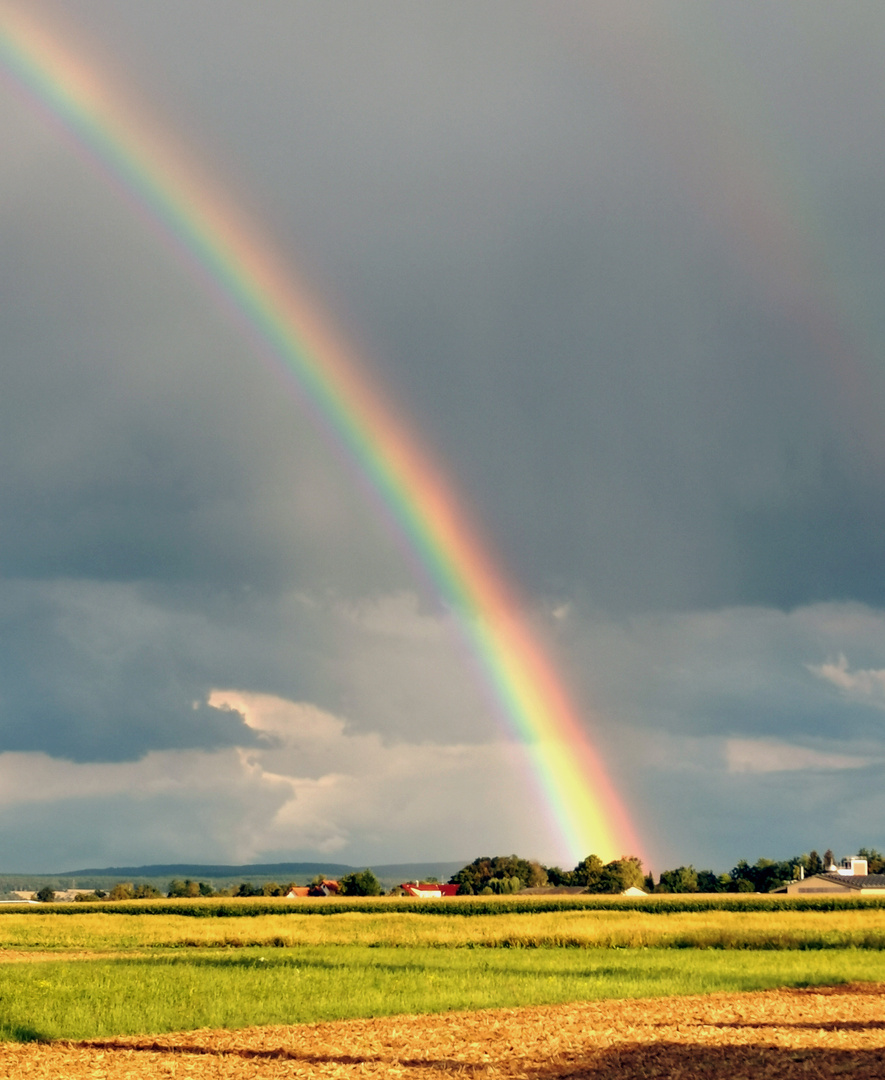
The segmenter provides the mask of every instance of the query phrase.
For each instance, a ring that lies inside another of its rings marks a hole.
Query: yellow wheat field
[[[467,917],[396,912],[378,914],[344,913],[319,916],[295,914],[197,918],[173,915],[127,915],[111,913],[23,915],[9,914],[0,919],[0,951],[86,950],[92,952],[184,947],[243,946],[362,945],[465,947],[694,947],[717,948],[809,948],[846,947],[885,948],[885,908],[843,911],[772,910],[759,912],[725,911],[647,913],[628,910],[552,911]]]

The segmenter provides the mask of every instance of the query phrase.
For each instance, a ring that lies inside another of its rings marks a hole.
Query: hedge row
[[[664,915],[675,913],[721,911],[749,912],[770,911],[843,911],[885,906],[885,899],[831,896],[818,897],[774,896],[767,894],[678,895],[673,894],[639,898],[623,898],[618,896],[582,895],[562,897],[461,897],[432,900],[394,898],[304,899],[293,900],[258,898],[220,898],[102,902],[94,903],[54,903],[41,906],[0,904],[0,914],[69,915],[93,913],[108,913],[128,915],[175,915],[200,918],[213,917],[247,917],[288,914],[331,915],[355,912],[366,914],[410,913],[471,916],[582,910],[597,911],[625,910]]]

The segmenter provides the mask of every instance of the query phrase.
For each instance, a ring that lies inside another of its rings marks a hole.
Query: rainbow
[[[548,657],[531,632],[514,591],[502,577],[436,462],[431,460],[400,417],[365,378],[362,366],[330,327],[319,306],[254,228],[140,111],[125,106],[118,92],[37,23],[7,4],[0,4],[0,69],[31,105],[44,113],[130,202],[135,202],[227,309],[231,309],[263,353],[288,374],[323,424],[345,448],[353,463],[369,480],[446,605],[455,613],[461,630],[490,687],[508,730],[526,747],[542,801],[561,840],[563,854],[575,861],[592,852],[606,860],[641,852],[628,815],[586,733],[585,726]]]

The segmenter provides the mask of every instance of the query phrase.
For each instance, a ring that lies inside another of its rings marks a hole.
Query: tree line
[[[150,884],[135,885],[129,882],[119,882],[107,891],[101,889],[77,893],[73,902],[116,901],[138,899],[219,897],[283,897],[299,883],[291,882],[284,884],[273,882],[255,885],[248,881],[228,888],[215,889],[209,882],[187,879],[174,879],[169,882],[166,894]],[[338,882],[338,895],[349,896],[378,896],[384,891],[371,869],[345,874]],[[49,885],[43,887],[35,894],[38,901],[51,902],[56,899],[56,891]],[[310,895],[320,896],[325,895],[321,888],[324,879],[322,875],[318,875],[309,883]]]
[[[458,895],[485,895],[514,893],[526,888],[553,886],[580,888],[584,891],[604,893],[620,893],[631,887],[644,887],[646,880],[640,859],[630,856],[604,864],[599,856],[591,853],[572,870],[544,866],[536,861],[523,859],[515,855],[477,858],[450,878],[450,883],[459,885]]]
[[[782,861],[760,858],[752,865],[741,859],[732,870],[724,874],[717,874],[709,870],[696,870],[690,865],[663,872],[651,891],[676,893],[693,892],[771,892],[802,877],[821,873],[836,862],[833,852],[828,848],[822,857],[814,850]],[[885,874],[885,855],[874,848],[861,847],[856,853],[858,857],[867,860],[869,874]]]
[[[633,855],[606,863],[592,853],[570,870],[522,859],[515,855],[477,858],[452,876],[449,882],[459,884],[459,895],[484,895],[514,893],[526,888],[549,886],[560,887],[580,887],[583,891],[602,894],[619,894],[632,887],[638,887],[649,893],[680,893],[771,892],[801,877],[820,873],[835,862],[833,852],[827,848],[822,857],[814,850],[783,861],[760,858],[752,865],[742,859],[729,872],[718,874],[711,870],[698,870],[690,865],[663,871],[657,880],[649,873],[644,873],[642,861]],[[867,860],[869,874],[885,873],[885,855],[873,848],[860,848],[856,855]]]
[[[568,887],[599,894],[619,894],[634,886],[648,893],[684,893],[771,892],[801,877],[821,873],[836,860],[828,848],[821,857],[815,850],[782,861],[760,858],[752,865],[742,859],[726,874],[683,865],[661,873],[657,881],[643,870],[642,860],[632,855],[605,863],[598,855],[590,854],[569,871],[512,855],[477,858],[453,875],[449,882],[459,885],[458,895],[505,895],[536,887]],[[274,882],[254,885],[250,882],[215,890],[210,882],[172,879],[165,894],[149,884],[118,883],[108,891],[98,890],[76,894],[75,901],[84,902],[163,898],[236,897],[284,897],[296,883],[279,884]],[[339,881],[338,896],[380,896],[384,890],[374,873],[369,868],[344,875]],[[860,848],[856,855],[867,860],[869,874],[885,873],[885,855],[874,848]],[[36,893],[37,899],[48,903],[55,899],[55,891],[46,885]],[[311,895],[321,896],[322,874],[310,881]],[[390,893],[402,892],[397,886]]]

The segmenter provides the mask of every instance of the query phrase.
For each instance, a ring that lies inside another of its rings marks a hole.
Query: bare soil
[[[11,1079],[132,1080],[151,1077],[252,1078],[313,1077],[346,1080],[368,1077],[394,1077],[403,1080],[455,1077],[483,1080],[562,1080],[573,1076],[596,1080],[637,1080],[641,1077],[747,1080],[885,1077],[885,984],[860,984],[840,987],[565,1005],[424,1016],[404,1016],[296,1026],[276,1026],[233,1031],[200,1031],[149,1037],[125,1037],[74,1043],[0,1045],[0,1075]]]

